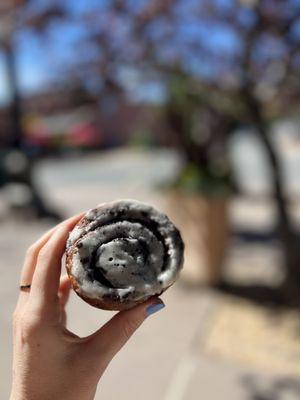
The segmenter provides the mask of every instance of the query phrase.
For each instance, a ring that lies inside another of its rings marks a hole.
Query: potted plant
[[[227,138],[232,129],[231,121],[215,109],[201,103],[201,99],[194,91],[185,76],[180,75],[173,79],[169,92],[169,97],[166,109],[166,116],[170,129],[172,141],[175,146],[182,156],[183,161],[180,169],[175,179],[168,187],[166,192],[167,206],[167,212],[181,231],[186,246],[185,257],[185,267],[182,273],[182,279],[189,284],[205,283],[211,285],[218,285],[222,278],[222,269],[229,235],[228,208],[231,195],[234,189],[233,177],[226,151]]]

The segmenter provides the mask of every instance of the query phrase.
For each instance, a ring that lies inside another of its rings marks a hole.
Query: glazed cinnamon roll
[[[130,308],[142,302],[155,295],[159,295],[174,283],[178,276],[183,264],[183,255],[184,245],[179,232],[166,215],[161,213],[150,206],[136,201],[128,200],[122,200],[104,204],[87,212],[70,234],[66,249],[66,267],[74,290],[83,300],[98,308],[113,310],[120,310]]]

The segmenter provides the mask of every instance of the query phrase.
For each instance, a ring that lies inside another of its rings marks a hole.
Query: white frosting
[[[177,279],[183,260],[183,245],[179,233],[167,217],[149,206],[132,200],[124,200],[103,205],[96,209],[88,211],[84,218],[90,222],[82,228],[76,227],[70,234],[67,247],[67,252],[73,250],[71,272],[79,286],[79,293],[94,299],[106,296],[118,297],[120,301],[133,300],[144,300],[153,295],[160,293]]]
[[[80,237],[84,231],[83,229],[76,226],[70,233],[68,240],[69,243],[75,243]]]

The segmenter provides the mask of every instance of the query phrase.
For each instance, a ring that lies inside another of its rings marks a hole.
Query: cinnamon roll
[[[143,203],[131,200],[122,200],[104,204],[87,212],[70,234],[66,248],[66,268],[74,290],[81,298],[93,306],[104,309],[113,310],[120,310],[130,308],[142,302],[155,295],[159,295],[174,283],[178,276],[183,264],[183,257],[184,245],[179,232],[166,215]]]

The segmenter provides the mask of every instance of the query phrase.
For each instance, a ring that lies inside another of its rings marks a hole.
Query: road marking
[[[178,365],[174,372],[173,376],[172,376],[167,389],[166,395],[164,396],[164,400],[183,400],[186,390],[191,378],[197,367],[197,358],[190,355],[185,355]]]

